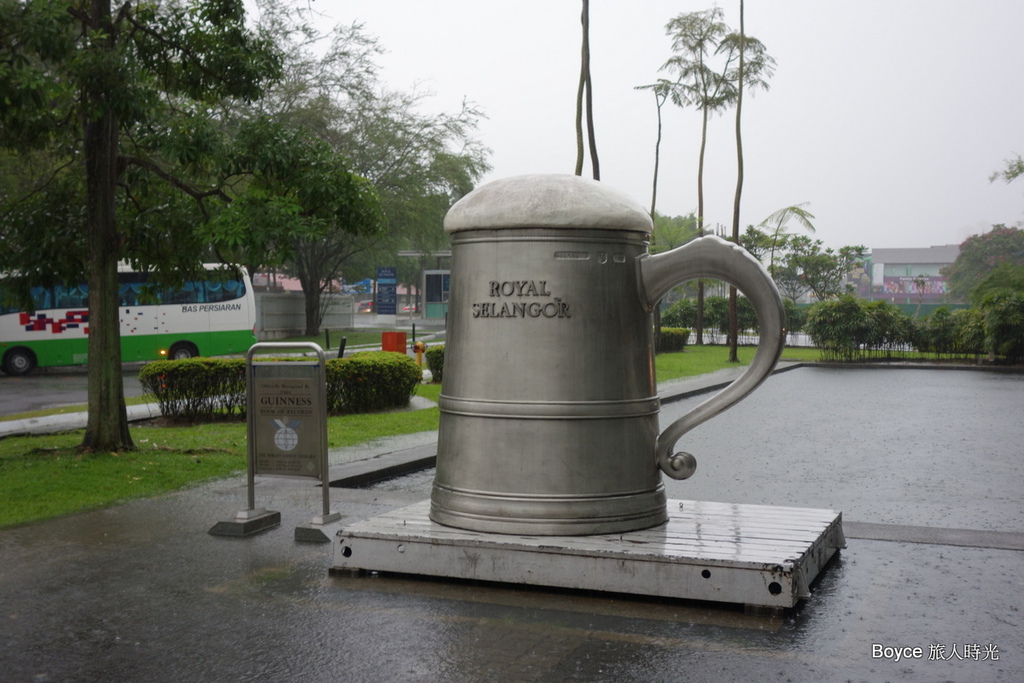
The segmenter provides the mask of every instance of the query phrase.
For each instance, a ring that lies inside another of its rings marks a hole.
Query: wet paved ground
[[[698,464],[696,475],[685,481],[664,480],[670,498],[843,510],[845,520],[882,524],[1013,532],[1024,532],[1024,375],[989,372],[914,369],[858,370],[807,367],[777,374],[739,404],[684,436],[675,447],[695,454]],[[379,485],[381,489],[418,491],[428,496],[433,474],[426,472]],[[660,418],[663,426],[696,407],[707,394],[663,405]]]
[[[320,489],[299,480],[265,479],[258,484],[257,503],[282,512],[282,527],[245,540],[208,536],[211,525],[245,505],[244,478],[223,481],[182,493],[0,532],[0,679],[15,681],[568,681],[727,681],[1015,681],[1024,680],[1024,552],[1007,548],[1021,541],[1022,488],[1019,444],[1024,443],[1024,378],[989,373],[799,369],[773,377],[747,400],[695,432],[680,445],[698,455],[698,476],[670,496],[843,508],[850,545],[828,569],[803,607],[785,615],[752,616],[727,607],[385,577],[330,577],[330,544],[295,544],[292,529],[319,511]],[[334,504],[351,522],[425,497],[414,481],[408,490],[331,490]],[[945,392],[961,397],[953,403],[977,405],[979,412],[958,428],[937,397]],[[955,528],[980,547],[947,544],[929,533]],[[855,412],[856,429],[846,422],[852,406],[876,405],[881,413]],[[978,419],[980,439],[963,434]],[[898,662],[889,648],[908,648]]]
[[[1024,532],[1024,376],[977,372],[910,369],[884,371],[804,368],[776,375],[744,401],[686,436],[676,447],[696,454],[698,470],[691,480],[666,484],[670,497],[781,505],[792,505],[843,510],[845,519],[866,522]],[[689,399],[663,408],[662,423],[693,408],[700,399]]]

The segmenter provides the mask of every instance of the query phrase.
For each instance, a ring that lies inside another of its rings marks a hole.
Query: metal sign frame
[[[313,518],[313,524],[324,524],[339,518],[339,514],[330,512],[328,461],[326,381],[326,357],[321,346],[310,342],[280,343],[266,342],[253,345],[246,354],[248,480],[248,504],[251,511],[255,509],[255,475],[317,478],[321,481],[324,514]],[[276,361],[254,361],[253,357],[259,353],[276,352],[314,351],[316,360]]]

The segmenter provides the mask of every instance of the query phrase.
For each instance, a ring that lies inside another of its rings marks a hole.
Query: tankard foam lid
[[[568,174],[535,174],[509,177],[488,183],[472,191],[451,207],[444,220],[444,228],[448,233],[476,229],[531,228],[575,228],[621,230],[651,233],[652,223],[649,213],[629,196],[601,182]]]

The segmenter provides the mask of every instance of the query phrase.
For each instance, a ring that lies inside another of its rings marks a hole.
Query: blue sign
[[[397,315],[397,268],[393,267],[377,267],[377,282],[376,313],[379,315]]]

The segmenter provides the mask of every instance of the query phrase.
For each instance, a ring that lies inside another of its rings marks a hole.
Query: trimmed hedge
[[[149,362],[140,370],[139,379],[144,389],[155,396],[164,416],[194,421],[220,419],[237,415],[244,418],[246,409],[245,361],[240,359],[195,358]],[[326,388],[328,413],[332,415],[377,411],[406,406],[422,379],[422,373],[414,360],[405,354],[381,351],[360,353],[344,359],[328,359],[326,363]],[[300,359],[283,358],[281,362]]]
[[[245,359],[192,358],[184,360],[161,360],[148,363],[139,371],[139,381],[143,388],[156,397],[163,415],[193,421],[206,420],[238,414],[244,417],[246,408],[245,375]]]
[[[428,369],[431,372],[432,382],[438,384],[442,383],[443,375],[444,360],[445,344],[428,347],[424,354]]]
[[[358,353],[346,359],[330,359],[326,363],[328,412],[333,415],[352,413],[370,412],[406,406],[422,380],[422,372],[414,360],[405,354],[386,351]]]
[[[659,344],[657,352],[677,352],[684,351],[692,330],[686,328],[670,327],[662,327],[660,331]]]

